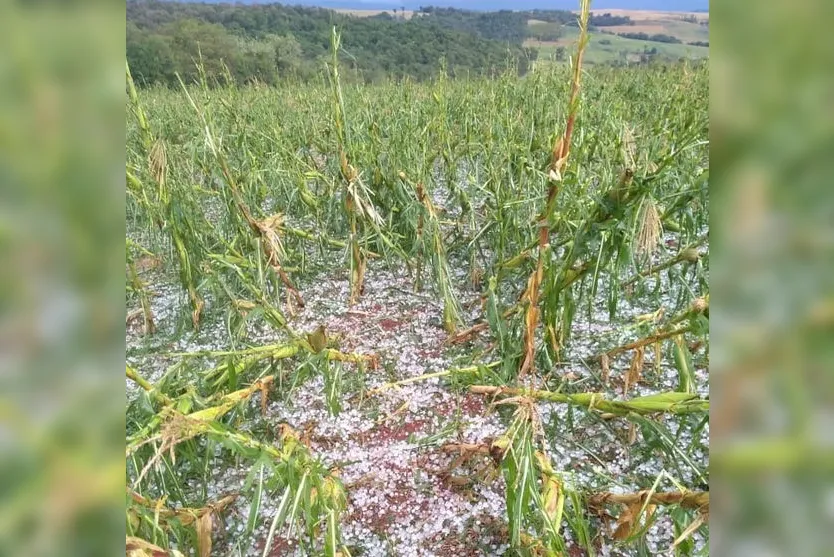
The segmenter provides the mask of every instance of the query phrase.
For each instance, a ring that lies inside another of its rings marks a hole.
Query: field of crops
[[[709,47],[639,40],[623,37],[607,32],[590,33],[591,39],[585,59],[588,64],[633,63],[640,60],[640,55],[648,49],[655,49],[660,60],[675,61],[682,58],[693,60],[706,59],[709,54]],[[561,47],[567,49],[566,55],[571,54],[579,35],[578,30],[569,27],[564,29],[564,36],[557,41],[540,41],[529,39],[524,42],[525,46],[538,48],[539,52],[539,61],[540,65],[554,60],[557,49]]]
[[[127,548],[142,556],[161,550],[189,555],[465,556],[484,555],[702,555],[708,553],[709,352],[708,227],[708,73],[704,63],[622,69],[554,65],[522,78],[455,80],[340,86],[338,37],[334,31],[332,57],[319,85],[233,88],[188,83],[179,90],[135,90],[128,71],[127,152]]]

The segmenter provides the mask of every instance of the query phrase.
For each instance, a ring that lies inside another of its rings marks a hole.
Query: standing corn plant
[[[233,252],[237,265],[231,265],[233,271],[239,276],[249,292],[268,313],[274,316],[273,322],[280,326],[285,326],[285,319],[278,308],[271,302],[267,284],[262,280],[256,282],[251,280],[253,274],[251,270],[260,269],[262,261],[275,273],[298,305],[303,307],[303,300],[284,269],[285,252],[281,236],[283,217],[279,214],[260,219],[255,218],[253,209],[246,203],[238,180],[233,172],[221,141],[218,140],[214,123],[206,111],[197,104],[185,85],[180,81],[183,92],[196,113],[203,127],[206,142],[212,157],[219,170],[230,196],[231,203],[246,226],[245,230],[256,243],[255,262],[250,261]],[[214,260],[229,264],[229,258],[219,258],[215,256]],[[243,272],[238,265],[249,267],[250,273]],[[230,243],[226,242],[227,249],[231,247]],[[243,243],[248,238],[243,235]]]
[[[590,12],[590,0],[581,0],[579,26],[580,32],[576,57],[573,61],[571,91],[568,106],[568,115],[564,134],[558,136],[551,153],[551,157],[547,172],[549,184],[545,207],[537,219],[539,234],[538,245],[539,253],[535,269],[528,279],[522,299],[525,305],[524,320],[524,354],[519,367],[518,378],[522,379],[534,367],[535,351],[535,337],[540,315],[539,296],[542,282],[545,277],[545,262],[550,262],[550,252],[549,233],[558,193],[570,152],[571,141],[579,108],[579,96],[583,55],[589,40],[588,31],[588,20]],[[560,269],[563,277],[570,269],[565,266]]]
[[[441,228],[436,209],[423,184],[419,182],[414,186],[416,198],[420,205],[420,212],[417,218],[416,239],[418,254],[416,280],[419,281],[423,260],[427,255],[430,260],[435,280],[435,286],[443,301],[443,313],[442,322],[447,333],[453,334],[462,323],[460,305],[452,281],[448,266],[448,261]],[[408,183],[408,179],[404,172],[400,172],[400,178],[404,183]]]
[[[192,322],[194,329],[198,328],[205,303],[197,290],[201,256],[203,249],[202,243],[193,235],[194,223],[190,222],[188,209],[190,198],[171,191],[167,183],[167,168],[168,164],[165,144],[161,138],[155,138],[140,103],[129,68],[126,64],[126,79],[131,107],[138,123],[142,146],[147,160],[148,168],[136,169],[149,177],[156,184],[156,192],[149,194],[139,178],[128,170],[128,181],[150,218],[160,227],[168,231],[178,261],[180,283],[188,294],[192,309]]]
[[[332,55],[330,69],[333,103],[333,115],[336,134],[340,171],[344,186],[344,202],[350,230],[350,305],[356,304],[364,291],[364,278],[368,255],[364,242],[365,226],[368,225],[379,234],[381,240],[385,240],[380,228],[384,222],[373,204],[371,192],[362,179],[360,173],[350,162],[352,146],[345,119],[345,111],[339,73],[338,53],[341,43],[341,38],[334,26],[331,31],[331,51]]]

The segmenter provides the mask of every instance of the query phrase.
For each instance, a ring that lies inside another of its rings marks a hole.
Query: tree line
[[[597,15],[592,14],[589,19],[589,26],[594,27],[615,26],[630,25],[634,25],[634,21],[628,16],[617,16],[613,15],[609,12]]]
[[[214,4],[127,0],[126,54],[135,80],[142,85],[160,84],[177,86],[177,74],[187,83],[201,78],[196,67],[199,61],[209,84],[231,81],[239,83],[256,82],[270,84],[289,79],[304,81],[320,77],[330,50],[330,29],[335,25],[342,34],[342,68],[345,80],[377,81],[391,77],[422,80],[437,75],[443,58],[449,75],[488,75],[505,71],[508,65],[523,75],[537,56],[537,50],[522,47],[520,17],[472,12],[429,14],[406,21],[386,17],[356,18],[325,9],[275,4],[264,5]]]
[[[556,41],[563,36],[563,27],[577,27],[577,14],[567,10],[532,10],[516,11],[504,10],[493,12],[475,12],[453,8],[429,7],[419,7],[417,14],[425,20],[436,22],[445,27],[476,34],[484,38],[509,42],[520,45],[528,38],[544,41]],[[591,14],[589,21],[589,29],[596,30],[600,27],[630,25],[636,23],[628,16],[618,16],[608,12],[601,14]],[[390,17],[380,13],[379,17]]]
[[[419,8],[418,14],[423,22],[436,23],[444,27],[478,35],[483,38],[502,41],[520,45],[528,37],[527,22],[530,17],[524,12],[517,12],[506,10],[491,12],[475,12],[451,8],[441,8],[429,6]]]
[[[679,44],[683,42],[674,36],[663,34],[649,34],[642,32],[636,33],[618,33],[619,36],[626,38],[640,40],[675,44]]]

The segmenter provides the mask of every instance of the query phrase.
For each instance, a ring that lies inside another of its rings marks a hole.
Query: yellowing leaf
[[[615,530],[613,536],[614,539],[620,541],[624,540],[631,536],[633,532],[636,528],[638,516],[643,505],[638,501],[626,507],[626,508],[621,514],[617,521]]]
[[[126,536],[126,557],[168,557],[169,553],[164,549],[138,537]]]
[[[199,557],[210,557],[212,544],[211,536],[212,526],[212,516],[211,512],[206,512],[196,521],[197,544]]]

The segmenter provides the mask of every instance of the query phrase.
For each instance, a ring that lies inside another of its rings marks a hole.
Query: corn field
[[[617,68],[583,67],[581,37],[569,65],[550,65],[520,79],[511,69],[496,79],[451,80],[441,71],[433,81],[342,86],[340,36],[333,29],[331,57],[316,84],[240,88],[216,83],[183,83],[179,90],[135,88],[127,67],[126,261],[127,349],[126,501],[128,555],[439,555],[703,555],[708,553],[709,342],[708,235],[708,75],[705,63]]]

